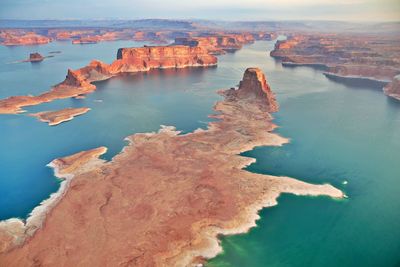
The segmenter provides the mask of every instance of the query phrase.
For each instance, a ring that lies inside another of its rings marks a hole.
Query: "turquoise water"
[[[291,143],[279,148],[258,148],[243,155],[257,158],[257,162],[247,168],[251,171],[270,174],[291,176],[308,182],[321,183],[329,182],[345,191],[350,199],[343,201],[335,201],[324,197],[314,198],[285,195],[280,197],[278,206],[262,210],[259,225],[247,234],[222,238],[224,253],[209,262],[209,266],[393,266],[400,262],[400,169],[398,163],[400,152],[400,104],[384,96],[379,89],[352,87],[330,81],[318,71],[303,67],[286,69],[269,57],[268,52],[273,46],[273,42],[259,42],[236,53],[220,56],[218,68],[155,71],[150,73],[124,76],[97,83],[98,90],[83,100],[61,100],[30,108],[30,111],[87,106],[93,109],[89,113],[55,127],[50,127],[29,116],[0,115],[0,219],[26,216],[39,202],[58,189],[58,182],[45,165],[55,158],[102,145],[108,146],[107,160],[119,152],[124,144],[123,137],[136,132],[157,131],[161,124],[172,125],[185,132],[205,126],[214,103],[220,98],[215,93],[216,89],[227,88],[236,85],[247,67],[258,66],[264,70],[281,106],[281,110],[275,115],[280,134],[291,139]],[[47,46],[33,47],[0,48],[0,97],[24,93],[37,93],[62,80],[68,67],[77,69],[96,57],[111,63],[118,47],[133,45],[127,42],[111,42],[84,46],[74,46],[64,43],[54,43]],[[45,53],[60,49],[63,53],[38,64],[4,64],[28,57],[28,53],[37,51]]]

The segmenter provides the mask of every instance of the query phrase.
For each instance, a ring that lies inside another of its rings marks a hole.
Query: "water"
[[[267,50],[272,49],[274,42],[259,42],[236,53],[220,56],[218,68],[153,71],[147,74],[128,75],[97,83],[98,90],[83,100],[61,100],[29,108],[30,112],[57,108],[86,106],[92,108],[88,113],[55,127],[50,127],[29,116],[0,115],[0,219],[15,217],[24,218],[39,202],[58,189],[58,182],[46,164],[55,158],[103,145],[110,149],[104,158],[109,159],[121,150],[124,144],[123,138],[133,133],[159,130],[160,124],[173,125],[185,132],[205,126],[213,105],[220,97],[215,94],[215,90],[236,85],[247,67],[258,66],[264,70],[281,106],[281,111],[275,115],[280,134],[291,139],[291,143],[279,148],[258,148],[243,155],[257,158],[257,163],[247,167],[251,171],[270,174],[291,176],[308,182],[319,183],[329,182],[345,191],[349,200],[337,201],[322,197],[314,198],[285,195],[280,197],[278,206],[262,210],[259,225],[247,234],[222,238],[224,253],[209,262],[209,266],[393,266],[400,262],[400,203],[398,199],[400,191],[400,169],[398,165],[400,142],[400,103],[385,97],[380,90],[339,84],[329,80],[320,72],[304,67],[286,69],[267,55]],[[110,42],[84,46],[74,46],[63,43],[54,43],[47,46],[15,48],[0,48],[0,65],[1,97],[24,93],[37,93],[62,80],[68,67],[75,68],[85,65],[90,59],[98,58],[111,63],[118,47],[132,45],[127,42]],[[3,64],[27,57],[28,52],[60,50],[64,52],[37,65],[29,64]]]

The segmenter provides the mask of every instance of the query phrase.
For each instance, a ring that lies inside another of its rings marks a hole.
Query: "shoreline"
[[[91,264],[96,265],[106,261],[109,266],[114,266],[124,259],[126,264],[138,266],[197,266],[222,251],[217,237],[245,232],[256,225],[259,209],[277,204],[277,197],[282,193],[292,193],[298,195],[324,195],[336,198],[344,198],[344,193],[330,185],[314,185],[291,178],[252,173],[243,168],[254,162],[254,158],[239,156],[241,152],[250,150],[257,146],[281,146],[289,140],[272,132],[276,127],[270,112],[278,110],[275,99],[260,70],[251,68],[246,71],[238,89],[230,89],[220,92],[225,98],[215,104],[214,109],[219,114],[212,116],[219,120],[208,123],[207,129],[199,129],[183,135],[172,126],[162,126],[158,132],[137,133],[125,138],[130,142],[108,162],[97,158],[106,151],[104,147],[82,152],[52,161],[56,175],[72,175],[68,188],[56,207],[47,212],[46,221],[42,228],[25,243],[0,255],[0,263],[7,265],[29,265],[33,257],[37,263],[44,262],[65,265],[77,265],[89,256]],[[50,253],[43,253],[42,246],[55,247]],[[79,243],[79,250],[73,249]]]
[[[55,126],[61,124],[61,123],[73,120],[76,117],[84,114],[91,110],[92,109],[85,107],[81,107],[83,108],[67,108],[59,110],[51,111],[44,111],[36,113],[31,113],[28,115],[36,118],[40,121],[43,122],[48,123],[49,126]]]
[[[390,80],[386,79],[381,79],[374,77],[365,76],[359,75],[342,75],[327,71],[331,68],[327,65],[323,63],[302,63],[288,62],[282,61],[280,60],[282,66],[285,67],[289,68],[302,67],[308,67],[322,72],[322,74],[336,82],[340,82],[340,81],[333,79],[335,78],[347,80],[352,80],[369,81],[378,83],[382,84],[382,86],[386,85],[391,82]],[[279,58],[277,57],[271,56],[274,58]]]
[[[70,173],[62,173],[55,162],[57,160],[53,160],[45,166],[52,168],[54,173],[55,178],[61,181],[58,190],[50,194],[48,198],[40,202],[28,215],[26,219],[16,218],[11,218],[0,221],[0,239],[1,237],[1,230],[11,234],[13,240],[10,243],[11,246],[20,246],[35,234],[35,232],[41,228],[46,219],[46,218],[63,198],[67,192],[72,179],[77,175]],[[107,148],[93,149],[97,151],[99,156],[107,152]],[[105,161],[97,158],[92,158],[93,162],[87,162],[94,165],[103,161]],[[0,255],[3,252],[8,250],[7,246],[0,246]]]
[[[69,69],[65,80],[54,86],[49,90],[35,96],[29,95],[11,96],[4,99],[0,99],[0,114],[18,114],[26,111],[21,108],[51,102],[55,100],[75,97],[85,95],[91,93],[97,89],[95,82],[103,81],[125,73],[132,73],[147,72],[153,69],[178,69],[191,67],[196,68],[202,67],[204,68],[217,66],[217,57],[210,54],[202,47],[178,46],[149,46],[119,49],[117,59],[110,64],[107,64],[97,60],[93,60],[87,65],[76,70]],[[171,54],[170,57],[164,58],[163,54]]]
[[[391,82],[390,80],[383,79],[379,79],[375,77],[362,76],[356,75],[343,75],[337,74],[330,72],[323,72],[323,75],[332,80],[336,82],[339,82],[346,83],[346,81],[350,81],[370,82],[375,84],[371,87],[376,87],[383,88],[383,87]]]

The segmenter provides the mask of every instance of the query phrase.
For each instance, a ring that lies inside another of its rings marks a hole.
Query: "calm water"
[[[344,190],[350,198],[345,201],[336,201],[326,198],[310,198],[285,195],[280,198],[278,206],[264,209],[258,225],[247,234],[223,238],[224,253],[210,262],[209,266],[393,266],[400,262],[400,168],[398,164],[400,153],[400,104],[385,97],[379,89],[352,87],[330,81],[319,72],[308,68],[285,69],[268,56],[267,51],[273,47],[273,42],[259,42],[234,54],[220,56],[218,68],[155,71],[150,73],[125,76],[98,83],[98,90],[83,100],[62,100],[29,108],[29,112],[60,108],[87,106],[93,108],[87,114],[55,127],[50,127],[29,116],[0,115],[0,219],[26,216],[39,202],[58,189],[58,182],[45,165],[55,158],[102,145],[108,146],[107,160],[119,152],[124,144],[123,138],[132,133],[158,130],[160,125],[173,125],[185,132],[205,126],[213,104],[219,99],[214,90],[237,85],[246,67],[259,66],[264,70],[273,89],[277,94],[282,110],[276,114],[276,121],[281,127],[277,130],[281,135],[291,138],[291,143],[280,148],[258,148],[244,155],[257,158],[257,163],[248,167],[250,171],[278,175],[288,175],[308,182],[321,183],[329,182]],[[16,94],[38,93],[63,79],[67,68],[81,67],[95,57],[111,63],[118,47],[136,45],[131,42],[110,42],[93,45],[81,46],[59,43],[36,47],[0,48],[0,98]],[[28,57],[29,52],[39,51],[44,54],[57,49],[63,52],[39,64],[5,64]]]

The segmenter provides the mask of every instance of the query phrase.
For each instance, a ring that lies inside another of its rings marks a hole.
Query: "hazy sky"
[[[300,19],[327,20],[374,21],[400,21],[400,0],[0,0],[0,18],[29,19],[102,19],[115,18],[128,19],[151,18],[165,18],[184,19],[193,18],[231,20],[296,20]]]

